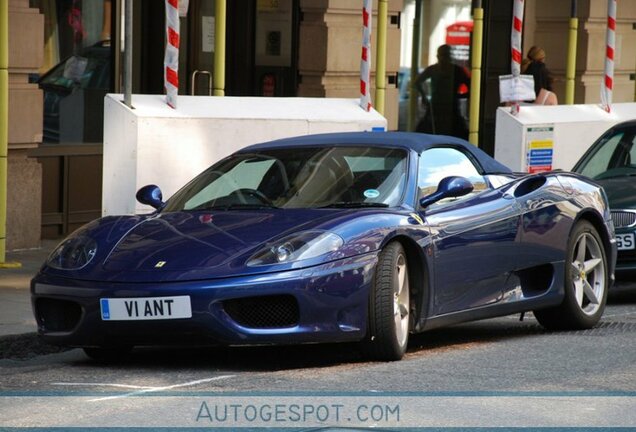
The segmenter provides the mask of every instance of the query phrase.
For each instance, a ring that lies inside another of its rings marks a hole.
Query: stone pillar
[[[301,8],[302,20],[300,25],[299,72],[300,77],[297,96],[306,97],[359,98],[360,61],[362,37],[362,0],[301,0]],[[389,130],[397,130],[398,104],[397,73],[399,69],[400,42],[399,14],[402,9],[402,0],[389,0],[389,23],[387,35],[387,76],[385,114]],[[375,74],[377,23],[377,0],[373,7],[374,13],[372,35],[372,102],[375,92]]]
[[[575,86],[575,103],[600,103],[600,88],[603,81],[604,71],[607,13],[607,1],[593,0],[579,0],[578,5],[579,26]],[[555,88],[560,103],[564,101],[565,93],[565,71],[566,65],[570,7],[570,1],[537,0],[533,2],[527,2],[524,29],[524,57],[531,45],[538,45],[546,49],[546,64],[556,77]],[[617,9],[616,52],[613,102],[634,102],[634,81],[629,80],[636,67],[636,31],[632,28],[636,20],[636,1],[619,1]]]
[[[28,83],[28,74],[37,72],[43,60],[44,31],[44,18],[37,9],[29,8],[29,0],[9,0],[9,123],[8,140],[9,144],[8,163],[7,228],[7,250],[38,247],[40,243],[41,219],[41,192],[42,172],[40,164],[34,159],[26,157],[28,150],[37,147],[42,140],[43,105],[42,94],[37,85]]]

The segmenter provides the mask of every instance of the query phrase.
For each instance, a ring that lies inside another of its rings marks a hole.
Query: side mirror
[[[432,204],[445,198],[463,196],[473,191],[473,185],[468,179],[458,176],[451,176],[442,179],[439,183],[436,191],[435,192],[420,199],[419,204],[424,208],[429,206]]]
[[[147,185],[137,190],[136,197],[137,201],[145,205],[149,205],[158,210],[162,208],[165,204],[162,200],[162,194],[161,190],[158,186],[154,185]]]

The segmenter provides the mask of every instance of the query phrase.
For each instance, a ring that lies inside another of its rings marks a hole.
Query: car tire
[[[83,348],[84,353],[93,360],[101,362],[114,362],[123,360],[128,357],[132,350],[132,347],[126,346],[120,346],[116,347],[87,347]]]
[[[549,330],[578,330],[592,328],[597,324],[603,313],[607,299],[609,284],[608,264],[603,242],[594,226],[586,221],[580,221],[573,228],[568,241],[565,266],[565,296],[563,301],[559,306],[535,311],[534,314],[540,324]]]
[[[369,302],[369,325],[365,346],[367,354],[375,360],[392,361],[400,360],[406,352],[410,327],[410,288],[406,253],[399,242],[394,242],[389,244],[380,252],[375,271]]]

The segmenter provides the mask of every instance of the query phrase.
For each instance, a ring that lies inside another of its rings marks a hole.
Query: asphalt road
[[[117,396],[140,392],[147,394],[179,391],[193,394],[267,392],[382,392],[468,393],[501,392],[583,392],[587,393],[636,392],[636,290],[611,297],[601,324],[592,330],[572,332],[548,332],[543,330],[530,314],[520,323],[518,315],[459,325],[426,333],[412,337],[406,357],[401,362],[385,363],[365,361],[355,345],[318,345],[287,347],[263,347],[220,349],[139,349],[127,359],[114,364],[100,364],[88,359],[80,349],[42,355],[34,346],[0,361],[0,393],[5,394],[81,394]],[[28,344],[26,340],[12,342]],[[7,406],[13,410],[12,401]]]

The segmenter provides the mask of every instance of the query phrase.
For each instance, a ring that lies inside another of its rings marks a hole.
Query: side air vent
[[[521,270],[515,272],[519,280],[521,289],[524,297],[532,297],[546,292],[550,287],[552,283],[554,275],[554,268],[550,263],[541,265]]]
[[[525,180],[515,189],[514,196],[517,198],[524,196],[542,187],[546,182],[546,177],[542,176],[536,176]]]

